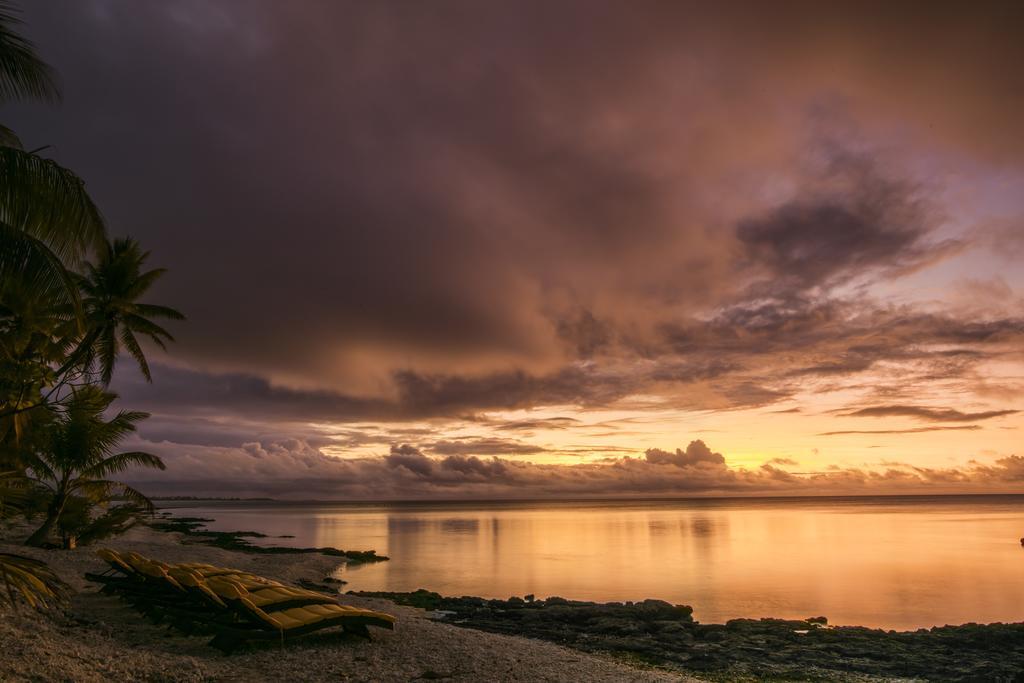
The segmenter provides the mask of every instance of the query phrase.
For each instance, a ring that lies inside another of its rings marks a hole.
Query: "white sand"
[[[0,605],[0,681],[409,681],[426,680],[469,681],[693,681],[697,679],[662,671],[635,668],[611,659],[578,652],[546,642],[481,632],[431,621],[419,610],[382,601],[341,596],[341,602],[381,610],[400,617],[395,632],[372,628],[372,642],[333,631],[297,639],[286,644],[260,643],[227,657],[206,645],[209,636],[187,637],[165,627],[151,624],[119,598],[97,594],[98,586],[85,581],[84,572],[102,572],[106,567],[94,556],[94,547],[67,551],[44,551],[0,543],[0,551],[33,556],[46,562],[76,590],[66,613],[40,614],[24,607],[16,612]],[[182,536],[139,528],[104,544],[120,550],[132,550],[167,562],[200,561],[244,569],[290,583],[302,578],[319,582],[338,566],[339,559],[316,554],[268,555],[237,553],[197,544],[182,544]]]

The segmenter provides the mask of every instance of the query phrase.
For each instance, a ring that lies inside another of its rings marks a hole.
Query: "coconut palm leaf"
[[[145,316],[148,318],[162,318],[174,320],[185,320],[185,316],[175,309],[169,307],[158,305],[140,303],[135,306],[139,316]],[[165,331],[161,334],[167,334]]]
[[[80,485],[77,490],[98,500],[108,500],[114,496],[119,495],[131,503],[141,507],[147,512],[152,513],[155,508],[151,500],[141,492],[126,483],[108,480],[91,480]]]
[[[135,359],[143,375],[148,381],[152,381],[151,373],[145,356],[136,338],[129,327],[122,327],[120,334],[120,338],[121,344],[127,351],[131,357]],[[105,377],[105,381],[109,382],[109,379]]]
[[[144,335],[161,348],[166,350],[166,345],[165,341],[174,341],[174,337],[165,329],[159,325],[138,315],[132,314],[125,315],[126,324],[134,331]]]
[[[79,478],[98,478],[105,477],[122,472],[132,467],[148,467],[163,470],[167,468],[159,457],[145,452],[123,452],[106,458],[80,472]]]
[[[45,563],[34,559],[14,554],[0,553],[0,581],[4,588],[4,598],[14,607],[19,596],[33,607],[45,607],[65,601],[68,587]]]
[[[67,265],[77,265],[88,250],[101,248],[104,244],[106,229],[102,215],[87,193],[83,182],[77,175],[53,161],[32,153],[11,147],[0,147],[0,221],[34,236],[43,242]]]
[[[0,220],[0,300],[7,304],[9,297],[7,293],[10,288],[18,286],[51,292],[60,297],[62,301],[52,301],[54,308],[67,309],[69,305],[77,311],[80,307],[80,298],[76,279],[66,268],[59,255],[52,250],[47,243],[32,234],[17,228],[4,220]]]
[[[30,452],[26,452],[21,455],[22,464],[34,475],[33,480],[37,485],[52,490],[55,483],[59,481],[59,475],[55,468],[43,454]]]
[[[0,472],[0,519],[5,519],[24,511],[28,505],[33,488],[30,481],[17,471],[12,470]]]
[[[23,99],[39,99],[49,101],[58,101],[60,97],[56,76],[52,68],[40,59],[32,42],[18,34],[17,30],[22,23],[14,6],[5,0],[0,0],[0,101],[7,101]]]
[[[14,131],[0,123],[0,146],[6,146],[18,149],[23,149],[23,147],[20,139]]]

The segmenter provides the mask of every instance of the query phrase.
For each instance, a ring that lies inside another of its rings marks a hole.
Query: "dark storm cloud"
[[[921,310],[874,299],[862,288],[891,281],[965,249],[964,240],[942,233],[943,212],[933,187],[908,176],[922,150],[964,154],[977,163],[1020,168],[1024,138],[1018,134],[1023,62],[1020,3],[991,3],[980,9],[822,3],[729,4],[564,2],[470,3],[152,1],[33,2],[25,7],[31,35],[62,74],[67,93],[62,109],[12,108],[4,116],[30,147],[52,144],[55,157],[83,174],[117,234],[132,233],[171,271],[155,294],[189,314],[173,352],[178,368],[157,367],[152,388],[127,371],[116,378],[126,404],[161,414],[143,431],[154,439],[221,447],[302,440],[301,423],[480,418],[479,412],[547,406],[605,407],[640,393],[659,407],[701,410],[763,406],[886,365],[903,388],[936,376],[968,383],[975,368],[1024,340],[1024,322],[1010,314],[995,318]],[[395,442],[393,435],[352,428],[333,442],[352,446]],[[491,427],[520,432],[573,425],[525,419]],[[889,153],[894,129],[908,145]]]
[[[521,371],[491,374],[480,377],[465,377],[449,375],[421,375],[407,371],[396,373],[393,378],[398,394],[386,399],[372,399],[316,389],[296,389],[275,385],[260,376],[223,373],[214,374],[153,364],[153,385],[130,373],[124,373],[113,387],[127,403],[154,411],[186,411],[193,414],[221,415],[226,412],[256,418],[311,421],[330,420],[347,422],[374,419],[388,421],[441,416],[472,416],[473,411],[527,407],[540,403],[598,404],[615,400],[637,387],[640,380],[614,374],[602,376],[582,368],[568,368],[548,375],[534,376]]]
[[[178,416],[162,414],[155,414],[140,425],[140,434],[148,440],[212,446],[238,446],[255,440],[271,442],[294,438],[304,439],[316,447],[327,445],[328,440],[311,437],[306,426],[291,427],[276,420],[268,425],[257,420],[248,422],[243,415],[234,414],[227,419],[211,419],[195,416]]]
[[[759,171],[766,162],[790,172],[793,155],[783,148],[799,141],[790,113],[756,106],[771,88],[797,112],[836,91],[850,102],[910,122],[926,111],[929,129],[979,152],[1005,151],[1016,135],[992,145],[991,137],[1015,130],[1016,120],[1006,112],[1021,76],[1003,65],[1019,62],[1018,9],[1009,4],[969,13],[931,7],[928,22],[898,8],[817,8],[796,3],[741,11],[671,4],[523,3],[501,7],[461,4],[194,2],[94,2],[32,3],[26,8],[32,35],[63,74],[68,92],[63,110],[15,110],[12,123],[30,141],[55,144],[59,157],[84,174],[118,231],[136,234],[173,270],[162,293],[191,316],[178,354],[208,368],[266,374],[297,383],[357,384],[381,378],[357,378],[361,349],[376,348],[370,367],[385,373],[400,369],[390,350],[426,374],[517,363],[532,372],[570,355],[594,355],[612,340],[606,316],[619,317],[621,305],[672,300],[703,304],[729,294],[728,269],[736,237],[745,256],[805,286],[835,281],[863,268],[913,266],[927,256],[921,217],[896,180],[879,183],[862,171],[854,197],[800,193],[764,214],[739,216],[738,234],[699,226],[719,221],[701,201],[708,182]],[[862,157],[832,154],[826,165],[849,177]],[[622,300],[592,310],[590,294]]]
[[[454,375],[426,376],[406,371],[393,377],[397,391],[386,399],[349,396],[336,392],[275,386],[263,377],[229,374],[212,374],[154,364],[154,385],[127,371],[115,384],[126,405],[152,411],[158,416],[152,427],[143,425],[145,435],[186,443],[233,445],[256,438],[308,437],[307,422],[358,423],[367,420],[390,422],[427,418],[477,419],[478,412],[548,405],[606,406],[634,392],[653,391],[667,397],[668,405],[696,410],[753,407],[777,402],[808,386],[809,378],[846,378],[869,369],[877,363],[899,363],[903,390],[934,377],[971,386],[973,367],[1024,342],[1024,325],[1015,320],[978,324],[900,310],[888,311],[836,303],[803,310],[731,313],[701,326],[666,333],[671,349],[639,364],[607,361],[601,366],[574,366],[538,377],[522,371],[467,377]],[[908,412],[898,405],[884,415],[963,421],[986,419],[1012,414],[1013,410]],[[580,427],[572,418],[501,422],[484,419],[480,427],[511,431]],[[389,443],[402,434],[338,434],[337,445]],[[857,409],[861,418],[880,412],[871,407]]]
[[[984,420],[1016,414],[1017,410],[1002,410],[971,412],[964,412],[949,408],[933,408],[921,406],[905,405],[878,405],[840,413],[844,416],[857,417],[881,417],[904,416],[922,420],[940,422],[966,422]]]
[[[355,398],[324,390],[304,390],[272,385],[267,379],[259,376],[226,373],[214,374],[157,364],[152,364],[154,383],[150,384],[136,373],[126,372],[118,376],[114,388],[125,402],[153,412],[185,412],[192,415],[218,416],[227,413],[254,419],[299,420],[310,421],[336,419],[351,421],[393,414],[396,409],[385,401]]]
[[[930,244],[926,239],[934,224],[913,187],[881,176],[871,160],[842,153],[829,160],[824,190],[812,186],[804,191],[805,195],[776,208],[763,216],[746,219],[739,223],[736,233],[745,254],[740,265],[768,268],[769,278],[755,284],[748,295],[790,298],[803,295],[813,288],[831,288],[851,280],[866,280],[886,270],[893,274],[908,272],[947,256],[962,246],[956,240]]]

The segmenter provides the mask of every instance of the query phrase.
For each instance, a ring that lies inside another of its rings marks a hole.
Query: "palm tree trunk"
[[[63,496],[56,496],[48,508],[46,517],[40,527],[26,540],[25,545],[36,547],[43,547],[47,542],[53,529],[57,522],[63,510],[65,500]]]

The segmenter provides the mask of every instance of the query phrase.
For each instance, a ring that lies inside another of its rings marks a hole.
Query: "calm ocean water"
[[[374,549],[393,558],[387,562],[338,571],[353,590],[413,590],[421,587],[447,594],[505,598],[529,594],[606,601],[652,598],[693,605],[698,621],[717,622],[738,617],[807,617],[825,614],[832,623],[906,629],[961,622],[1024,621],[1024,496],[919,497],[548,502],[355,504],[185,502],[163,503],[177,515],[215,518],[208,528],[225,531],[255,530],[274,536],[289,534],[296,538],[267,538],[266,544]]]

